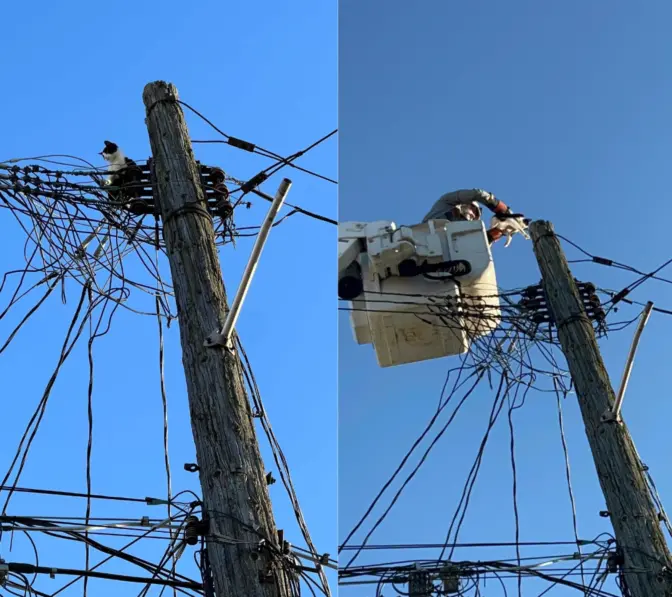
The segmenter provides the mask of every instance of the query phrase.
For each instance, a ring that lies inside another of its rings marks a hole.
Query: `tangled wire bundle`
[[[98,578],[144,584],[140,597],[156,585],[184,594],[213,594],[205,539],[201,536],[195,558],[202,580],[196,581],[176,571],[176,565],[186,549],[188,521],[202,515],[200,497],[190,492],[193,499],[185,503],[172,493],[168,448],[167,400],[164,380],[163,325],[175,319],[171,284],[160,274],[167,264],[161,219],[152,195],[152,162],[141,163],[121,177],[118,186],[107,185],[100,170],[82,159],[83,166],[53,160],[53,156],[0,163],[0,206],[18,225],[24,234],[23,267],[5,272],[0,285],[0,294],[11,295],[0,314],[0,320],[34,292],[40,296],[26,311],[0,348],[1,355],[52,293],[60,287],[64,303],[74,283],[81,290],[57,366],[26,428],[8,471],[0,482],[0,492],[4,492],[4,504],[0,516],[0,539],[22,532],[34,548],[35,562],[8,562],[6,571],[0,564],[0,583],[9,594],[18,591],[44,596],[35,586],[37,576],[52,569],[41,566],[38,544],[31,538],[37,534],[84,543],[87,549],[84,567],[61,569],[60,573],[76,577],[56,591],[55,595],[83,579],[85,596],[89,579]],[[120,308],[156,318],[159,330],[160,377],[164,420],[164,447],[167,482],[167,498],[147,500],[123,497],[97,496],[91,492],[91,449],[93,438],[93,343],[110,331],[114,314]],[[86,463],[87,492],[83,494],[22,488],[19,484],[29,452],[44,416],[53,387],[66,360],[88,329],[89,365],[89,432]],[[313,544],[292,483],[289,466],[269,422],[246,352],[239,343],[241,375],[247,382],[250,401],[268,441],[306,548],[277,545],[277,538],[259,536],[257,540],[273,551],[275,563],[287,571],[294,594],[300,594],[300,580],[313,593],[331,594],[323,567],[335,564],[327,556],[319,553]],[[220,247],[257,234],[258,226],[236,229],[234,222],[235,211],[249,206],[250,185],[226,175],[221,169],[199,165],[204,202],[213,220],[216,243]],[[86,500],[86,514],[80,518],[10,516],[7,511],[13,496],[19,493],[63,495]],[[166,506],[169,512],[165,519],[110,517],[104,520],[91,519],[91,502],[97,498]],[[127,550],[139,542],[160,538],[169,543],[157,564],[128,554]],[[143,568],[150,576],[117,575],[97,571],[100,566],[112,558]],[[110,547],[93,538],[97,535],[132,539],[122,547]],[[91,566],[90,550],[98,550],[108,557]],[[310,213],[293,206],[293,210],[275,222],[276,226],[295,213]],[[226,538],[208,537],[207,541],[232,541]]]
[[[604,588],[610,574],[622,592],[627,595],[627,577],[639,571],[623,569],[620,554],[628,547],[617,545],[612,537],[587,541],[580,539],[565,436],[562,404],[573,388],[570,374],[563,366],[556,326],[545,302],[540,285],[510,290],[499,289],[490,296],[461,296],[459,301],[454,297],[384,293],[380,300],[367,297],[366,302],[342,307],[343,311],[362,309],[377,313],[393,304],[403,305],[404,315],[467,333],[470,347],[466,354],[453,358],[459,363],[449,369],[436,409],[420,434],[342,542],[340,548],[339,582],[342,586],[374,584],[376,597],[390,594],[409,595],[408,585],[417,574],[424,575],[427,595],[479,595],[488,577],[501,584],[501,594],[508,595],[506,579],[516,579],[520,596],[524,578],[547,583],[545,593],[553,586],[562,585],[587,595],[603,596],[615,595]],[[523,407],[532,391],[556,395],[557,416],[574,530],[574,541],[548,543],[552,545],[574,545],[574,552],[545,556],[523,557],[522,550],[531,545],[520,541],[520,537],[514,431],[514,412]],[[386,519],[412,481],[478,388],[492,396],[492,407],[482,414],[486,419],[486,431],[478,445],[477,452],[442,541],[431,545],[370,545],[370,540]],[[487,446],[495,425],[503,418],[508,420],[513,481],[513,514],[515,525],[515,541],[509,544],[462,544],[458,542]],[[612,307],[608,317],[601,305],[613,304],[614,293],[579,281],[578,288],[597,335],[602,336],[628,328],[636,322],[640,314],[626,321],[614,321]],[[480,547],[515,547],[514,559],[461,560],[454,558],[457,548]],[[355,565],[355,561],[365,553],[415,549],[437,554],[432,558],[419,558]],[[650,493],[670,534],[672,529],[651,477],[647,476]],[[493,315],[493,300],[500,305],[499,313]],[[584,554],[584,548],[596,545],[596,551]]]

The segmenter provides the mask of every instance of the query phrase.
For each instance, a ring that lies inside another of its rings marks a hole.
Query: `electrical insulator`
[[[207,525],[204,521],[200,521],[196,516],[190,516],[186,518],[186,524],[184,534],[185,542],[190,545],[195,545],[198,543],[199,537],[203,536],[207,531]]]
[[[225,183],[225,174],[222,168],[214,167],[209,169],[209,177],[215,188],[221,184]]]
[[[215,190],[217,199],[216,207],[218,215],[223,219],[229,219],[233,214],[233,207],[231,204],[229,197],[229,191],[227,187],[224,183],[220,183],[215,186]]]
[[[448,595],[460,593],[460,578],[457,569],[453,566],[447,565],[440,571],[440,577],[443,587],[443,593]]]

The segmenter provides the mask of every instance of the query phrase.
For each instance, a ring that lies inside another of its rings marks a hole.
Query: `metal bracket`
[[[284,202],[292,183],[289,179],[285,178],[281,182],[274,198],[258,192],[272,203],[260,229],[241,280],[237,293],[221,330],[215,330],[205,339],[204,346],[209,347],[223,346],[229,350],[233,349],[232,333],[257,266],[266,241],[278,213]]]
[[[601,422],[606,423],[616,422],[620,422],[620,416],[617,416],[617,413],[612,409],[607,409],[601,416]]]

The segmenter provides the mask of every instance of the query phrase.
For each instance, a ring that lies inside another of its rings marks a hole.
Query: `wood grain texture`
[[[244,387],[239,358],[221,348],[204,348],[204,338],[222,327],[228,307],[224,284],[216,247],[212,220],[193,209],[204,208],[204,197],[182,109],[176,102],[178,92],[173,85],[159,81],[147,85],[143,93],[155,175],[154,193],[162,215],[163,231],[176,299],[187,390],[204,506],[211,518],[210,533],[243,542],[234,545],[208,540],[208,551],[218,597],[287,597],[291,594],[285,573],[276,564],[273,568],[276,582],[260,583],[260,575],[274,562],[267,551],[262,551],[257,559],[253,553],[260,540],[260,535],[250,530],[251,526],[273,544],[277,545],[277,535],[251,410]]]
[[[624,423],[602,422],[602,415],[615,402],[615,394],[601,356],[592,325],[587,316],[570,269],[551,223],[538,220],[529,226],[536,257],[541,271],[548,304],[557,324],[559,338],[574,384],[588,439],[618,545],[623,550],[627,584],[633,597],[660,597],[672,595],[672,584],[669,574],[671,558],[634,444]],[[628,573],[628,570],[647,571]]]

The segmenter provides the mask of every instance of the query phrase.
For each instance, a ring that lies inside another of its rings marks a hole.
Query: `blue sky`
[[[146,83],[161,79],[175,83],[182,98],[228,133],[284,155],[295,153],[337,127],[335,2],[300,2],[190,3],[164,2],[159,9],[128,1],[96,6],[78,0],[59,5],[38,1],[27,26],[25,10],[14,4],[4,7],[5,26],[0,48],[4,80],[15,82],[0,100],[4,120],[0,160],[57,153],[77,155],[99,165],[103,139],[115,140],[132,158],[145,159],[150,155],[141,94]],[[336,235],[335,226],[296,214],[272,231],[237,327],[249,355],[271,423],[287,458],[309,528],[320,551],[336,553],[336,303],[331,262]],[[156,319],[119,311],[110,334],[95,343],[93,492],[141,497],[165,495]],[[54,294],[0,358],[4,429],[0,437],[0,470],[5,471],[52,371],[79,293],[72,286],[66,305]],[[85,485],[87,358],[85,338],[66,364],[55,387],[19,485],[83,492]],[[173,491],[198,488],[197,476],[183,471],[182,464],[195,460],[176,325],[165,332]],[[287,201],[331,218],[336,218],[336,186],[296,171],[283,171],[294,183]],[[225,146],[195,145],[196,157],[245,180],[270,164],[268,160]],[[84,501],[22,494],[14,497],[7,513],[40,516],[83,516]],[[41,565],[83,568],[84,547],[37,536]],[[254,239],[244,239],[219,253],[229,296],[232,300]],[[0,264],[2,272],[22,267],[24,235],[2,210],[4,238]],[[135,504],[94,502],[92,514],[99,517],[162,517],[166,511]],[[303,545],[280,481],[270,488],[278,523],[289,541]],[[302,166],[336,178],[336,137],[299,160]],[[9,561],[34,561],[29,542],[17,535],[10,550],[8,534],[0,545],[0,556]],[[135,595],[141,586],[93,581],[88,589],[99,594]],[[238,227],[260,224],[269,205],[260,199],[236,219]],[[19,304],[0,324],[0,338],[6,338],[35,297]],[[186,116],[193,139],[217,139],[218,135],[190,113]],[[166,545],[150,539],[134,553],[152,560]],[[68,579],[50,580],[39,580],[36,587],[51,592]],[[153,299],[134,291],[128,303],[150,307]],[[139,569],[111,563],[102,569],[142,575]],[[262,449],[268,470],[276,470],[262,437]],[[188,552],[183,573],[196,575]],[[143,277],[136,262],[130,262],[129,273]],[[262,187],[272,195],[280,177]],[[64,594],[82,594],[80,583]],[[0,297],[3,309],[10,297],[6,290]]]
[[[672,147],[672,77],[668,72],[672,49],[667,31],[672,13],[669,3],[582,2],[542,3],[528,1],[455,3],[441,1],[380,3],[342,0],[339,13],[339,216],[340,220],[418,222],[440,194],[453,189],[479,187],[490,191],[530,218],[551,220],[558,231],[591,252],[650,272],[669,257],[665,207],[670,186],[669,159]],[[372,347],[355,345],[345,311],[339,314],[339,536],[342,541],[433,415],[447,369],[457,365],[457,359],[446,359],[388,369],[378,369]],[[485,428],[493,393],[485,385],[473,394],[370,543],[442,543]],[[572,541],[572,523],[554,395],[533,392],[514,416],[521,541]],[[672,495],[665,454],[669,453],[669,370],[666,355],[672,323],[670,316],[654,313],[643,337],[623,411],[643,461],[649,465],[664,501]],[[491,436],[460,540],[476,542],[514,541],[508,425],[503,415]],[[605,508],[574,396],[562,404],[581,538],[590,539],[611,527],[598,513]],[[506,289],[536,284],[540,277],[530,243],[517,236],[510,247],[494,246],[498,283]],[[610,376],[617,386],[634,329],[630,327],[600,342]],[[573,271],[578,278],[617,290],[636,279],[633,275],[597,265],[576,264]],[[630,298],[672,308],[668,285],[649,280]],[[365,553],[357,563],[435,557],[437,552],[402,552]],[[457,550],[456,559],[511,559],[513,551]],[[640,308],[623,305],[612,321],[633,319]],[[373,595],[373,586],[342,589],[343,595]],[[547,584],[528,581],[526,595],[538,594]],[[551,548],[544,555],[572,551],[572,547]],[[569,259],[582,258],[575,249],[565,246]],[[559,586],[549,594],[577,594]]]

